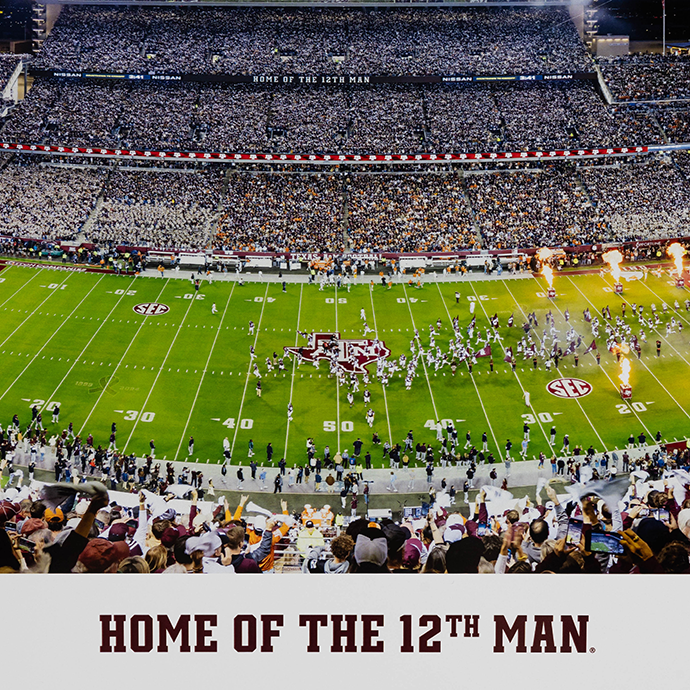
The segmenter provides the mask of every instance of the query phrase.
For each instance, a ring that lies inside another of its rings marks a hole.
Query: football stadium
[[[635,51],[627,37],[598,33],[599,2],[509,0],[478,2],[74,2],[32,5],[32,39],[22,53],[0,54],[0,454],[0,568],[1,572],[274,573],[424,572],[429,573],[690,573],[690,286],[687,225],[690,220],[690,62],[683,44]]]

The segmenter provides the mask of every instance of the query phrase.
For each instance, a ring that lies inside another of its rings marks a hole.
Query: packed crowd
[[[64,8],[36,61],[36,68],[63,70],[156,73],[303,74],[406,74],[537,73],[590,71],[592,66],[566,9],[553,9],[380,9],[375,11],[355,9],[213,8],[152,8],[72,6]]]
[[[348,194],[348,234],[350,246],[353,251],[367,253],[384,251],[407,252],[453,251],[463,248],[472,249],[477,243],[477,236],[473,227],[471,210],[468,206],[460,178],[453,174],[439,175],[378,175],[355,174],[351,178]]]
[[[294,87],[270,91],[261,86],[197,84],[103,84],[44,79],[37,81],[24,101],[19,104],[0,133],[2,140],[70,146],[205,151],[300,153],[387,153],[516,151],[664,143],[661,130],[649,112],[631,108],[606,108],[592,82],[570,83],[566,86],[554,84],[386,85],[318,88]],[[675,113],[666,120],[671,136],[683,137],[687,113]]]
[[[613,241],[623,241],[635,239],[652,239],[666,237],[680,237],[685,235],[690,217],[690,189],[687,176],[683,176],[675,161],[684,158],[680,156],[668,161],[649,161],[604,167],[595,165],[581,167],[580,176],[600,214],[604,218],[609,229],[608,238]]]
[[[581,244],[593,244],[606,239],[606,229],[586,195],[578,185],[577,178],[568,170],[556,165],[542,169],[469,176],[466,181],[468,198],[480,229],[484,246],[489,249],[510,248],[528,246],[562,246]]]
[[[184,249],[216,248],[249,251],[405,252],[454,251],[478,248],[497,249],[539,246],[571,246],[684,236],[690,216],[690,165],[687,154],[678,153],[669,159],[650,158],[592,163],[545,163],[530,167],[511,165],[492,169],[419,173],[413,169],[399,171],[404,174],[357,171],[347,174],[328,172],[243,172],[218,169],[183,171],[166,168],[156,171],[113,171],[108,175],[105,168],[92,169],[44,167],[29,159],[9,164],[2,172],[4,183],[0,192],[0,221],[5,235],[28,238],[69,239],[84,231],[88,240],[101,244]]]
[[[33,161],[8,164],[1,172],[2,182],[0,186],[0,227],[4,234],[45,239],[70,239],[77,234],[93,209],[105,181],[106,173],[104,169],[94,170],[48,167]]]
[[[368,483],[350,473],[342,511],[336,516],[330,505],[289,510],[288,501],[281,500],[281,513],[273,514],[242,497],[234,511],[225,497],[204,502],[198,472],[185,471],[174,484],[169,473],[162,479],[166,490],[159,495],[143,488],[128,494],[111,492],[100,482],[45,484],[33,481],[27,486],[15,485],[0,494],[0,573],[78,573],[231,574],[297,571],[308,574],[387,573],[391,572],[513,574],[543,573],[682,574],[690,573],[690,480],[688,451],[669,453],[662,447],[633,462],[625,451],[622,468],[630,477],[617,477],[618,460],[586,456],[569,464],[567,477],[554,469],[552,479],[540,478],[532,501],[528,495],[518,498],[505,488],[483,483],[472,502],[464,490],[464,509],[455,506],[457,493],[444,487],[438,494],[433,490],[419,512],[405,511],[397,522],[386,518],[374,521],[368,517]],[[138,470],[140,476],[151,469],[149,462]]]
[[[192,249],[204,248],[207,244],[217,216],[217,207],[220,200],[222,181],[220,172],[168,172],[113,172],[109,177],[103,193],[104,201],[87,233],[89,240],[100,243],[110,243],[161,248]]]
[[[504,123],[502,150],[537,150],[587,148],[606,146],[634,146],[644,144],[663,143],[662,135],[649,113],[629,108],[606,108],[592,82],[571,84],[564,86],[548,85],[532,90],[527,85],[518,84],[508,88],[494,88],[495,98]]]
[[[343,196],[341,179],[337,176],[322,174],[307,175],[293,174],[278,175],[256,174],[237,174],[230,177],[227,193],[223,200],[222,213],[215,240],[215,247],[222,249],[239,249],[247,251],[316,251],[341,252],[344,248],[342,226]]]
[[[671,143],[685,143],[690,142],[690,109],[665,109],[661,108],[655,111],[656,116],[668,138]]]
[[[676,99],[686,100],[690,99],[690,57],[654,54],[634,54],[630,56],[598,58],[598,63],[605,80],[614,98],[620,101],[652,101]]]

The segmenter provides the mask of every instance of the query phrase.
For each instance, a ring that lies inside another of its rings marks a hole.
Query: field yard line
[[[225,317],[230,301],[237,283],[233,282],[231,290],[219,323],[218,328],[205,364],[202,372],[202,376],[198,385],[194,398],[177,450],[173,459],[176,460],[186,436],[187,431],[205,376],[213,352],[219,335],[221,330],[223,321]]]
[[[68,279],[73,274],[69,273],[58,287],[59,288],[50,289],[48,295],[19,325],[1,344],[0,342],[0,347],[4,346],[21,327],[36,313],[39,308],[53,296]]]
[[[644,367],[659,384],[669,396],[690,420],[690,415],[661,382],[640,357],[639,361]],[[652,328],[662,339],[666,341],[669,345],[680,357],[686,364],[690,365],[690,364],[674,346],[665,338],[660,331],[655,328]],[[660,299],[662,299],[651,290],[650,291]],[[617,295],[622,301],[623,299],[622,295]],[[608,283],[602,276],[602,280],[608,284]]]
[[[117,371],[132,345],[146,322],[148,316],[144,316],[140,325],[108,380],[109,382]],[[79,435],[81,435],[89,420],[99,403],[107,388],[107,384],[106,384],[97,399],[89,414],[84,421],[79,431]],[[165,288],[171,279],[167,278],[155,301],[158,302]]]
[[[241,415],[246,394],[248,383],[252,368],[253,358],[250,356],[249,364],[239,410],[236,422],[231,451],[231,458],[234,452],[237,434],[239,430],[241,421]],[[260,328],[267,299],[268,288],[270,283],[267,280],[266,288],[262,302],[262,306],[260,316],[256,328],[256,333],[253,345],[254,349],[257,343],[260,331]]]
[[[37,277],[39,276],[44,269],[40,269],[39,271],[35,272],[33,276],[27,281],[23,284],[9,297],[0,305],[1,308],[10,301],[14,297],[25,287],[30,283]],[[12,268],[11,266],[3,270],[2,276],[6,274],[8,270]]]
[[[337,418],[336,422],[337,428],[337,452],[340,453],[341,442],[340,435],[341,430],[340,425],[341,424],[340,419],[340,378],[337,372],[336,377],[337,403],[337,410],[336,408]],[[335,313],[335,331],[339,334],[338,325],[338,319],[337,306],[338,302],[337,293],[337,282],[335,288],[335,297],[334,301]]]
[[[690,420],[690,415],[678,401],[663,384],[642,360],[639,360],[645,368],[663,389],[671,399],[672,399],[685,415]]]
[[[650,438],[654,438],[654,436],[638,415],[636,410],[632,407],[630,403],[626,402],[628,406],[640,423],[643,428],[648,432]],[[575,288],[597,312],[597,308],[594,304],[577,286],[568,275],[567,278],[572,283]],[[611,383],[615,390],[619,391],[620,389],[607,373],[603,367],[600,368]],[[591,353],[592,356],[595,356]]]
[[[389,434],[389,442],[392,446],[392,436],[387,398],[385,388],[382,383],[381,386],[383,394],[386,413],[387,423]],[[372,313],[375,330],[376,338],[378,338],[378,330],[373,298],[373,286],[369,284],[368,289],[370,294],[370,298],[372,309]]]
[[[471,372],[469,375],[474,387],[481,407],[488,425],[497,449],[501,461],[504,460],[501,447],[497,440],[495,433],[490,421],[474,378]],[[439,285],[436,283],[441,299],[451,322],[451,329],[453,320],[449,311]]]
[[[687,361],[681,352],[677,350],[669,340],[664,336],[662,332],[655,327],[651,328],[671,347],[686,364],[690,366],[690,362]],[[646,288],[659,299],[663,302],[662,298],[655,292],[650,289],[645,283],[643,283]],[[680,315],[680,313],[674,311],[673,314],[687,323],[688,323],[686,319]],[[622,296],[618,295],[622,300]]]
[[[599,434],[598,431],[585,411],[579,400],[575,397],[575,401],[597,437],[602,444],[604,451],[608,452],[607,446]],[[521,305],[517,300],[504,280],[504,285],[508,291],[523,315],[526,319],[526,315]],[[563,375],[559,368],[557,368],[558,373],[563,377]],[[555,305],[559,312],[563,315],[560,309]],[[533,276],[534,280],[539,285],[538,281]],[[539,418],[535,414],[535,418]]]
[[[0,396],[0,400],[2,399],[24,374],[27,370],[40,354],[83,303],[103,279],[106,275],[102,275],[99,279],[71,312],[60,324],[50,337],[45,342],[34,356],[30,360],[23,370]]]
[[[52,401],[60,388],[78,362],[107,321],[107,320],[119,305],[126,295],[128,288],[122,291],[124,292],[108,314],[103,320],[101,324],[78,356],[74,359],[73,363],[63,378],[53,392],[47,399],[41,410],[45,410],[47,405]],[[136,274],[131,282],[130,286],[134,284],[137,277]]]
[[[665,302],[658,294],[650,288],[645,281],[636,281],[644,286],[644,287],[658,298],[662,304]],[[684,317],[680,311],[676,312],[675,309],[673,313],[678,318],[683,320],[688,324],[690,324],[690,321]],[[683,290],[688,290],[684,286]]]
[[[582,403],[575,397],[575,401],[580,410],[596,435],[597,438],[601,441],[601,445],[604,446],[604,451],[609,451],[605,444],[603,439],[599,435],[599,433],[589,417],[589,416],[585,411],[584,407],[582,407]],[[525,314],[521,304],[517,300],[512,290],[508,287],[508,283],[504,279],[503,285],[513,299],[513,300],[524,317],[527,318],[527,314]],[[536,412],[535,413],[533,409],[534,414],[534,418],[539,422],[539,417]],[[556,368],[556,370],[562,377],[563,375],[560,369]],[[552,446],[549,439],[546,440],[549,445],[550,448]],[[541,421],[539,425],[541,427]],[[543,434],[546,435],[546,433]]]
[[[428,386],[432,404],[434,411],[436,422],[441,421],[437,411],[429,377],[427,371],[424,358],[423,356],[420,356]],[[414,320],[405,284],[403,282],[403,288],[412,324],[414,329],[417,330]]]
[[[180,323],[172,341],[160,366],[153,383],[141,408],[140,413],[137,417],[130,433],[123,447],[122,452],[124,453],[136,429],[142,414],[146,411],[146,407],[169,356],[180,333],[193,304],[197,301],[195,292],[194,297],[190,302],[188,307]]]
[[[533,416],[539,426],[546,441],[548,447],[551,448],[550,439],[547,435],[538,416],[531,403],[531,396],[529,408],[533,411]],[[476,299],[480,305],[487,319],[489,319],[488,313],[487,313],[482,300],[480,299],[472,281],[470,281],[470,285],[475,293]],[[523,399],[524,397],[525,389],[516,371],[513,371],[515,377],[523,393]],[[506,350],[501,340],[498,341],[505,355]],[[511,295],[514,301],[515,298],[509,288],[505,287]],[[518,303],[518,306],[521,310],[521,307]]]
[[[298,311],[295,340],[295,347],[299,346],[298,345],[299,332],[301,313],[301,308],[303,293],[303,289],[304,283],[300,283],[300,293]],[[292,402],[296,369],[296,358],[293,356],[293,365],[291,382],[289,403]],[[288,416],[285,442],[285,446],[283,456],[287,459],[288,437],[289,433],[290,420]]]

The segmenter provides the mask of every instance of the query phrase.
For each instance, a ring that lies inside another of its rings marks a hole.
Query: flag
[[[508,363],[512,363],[513,353],[512,347],[507,347],[505,353],[504,362]]]
[[[599,350],[598,349],[595,340],[593,340],[590,346],[586,349],[584,353],[585,355],[593,351]]]
[[[490,344],[488,344],[474,354],[474,357],[480,357],[491,356],[492,354],[491,348]]]
[[[512,313],[511,316],[509,318],[507,323],[508,327],[513,327],[514,321],[514,316]]]
[[[592,319],[588,308],[583,313],[585,321],[589,323]]]
[[[563,354],[564,358],[566,356],[574,353],[576,348],[576,344],[575,341],[571,341]]]

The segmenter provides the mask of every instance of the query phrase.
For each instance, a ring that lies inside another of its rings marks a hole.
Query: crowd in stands
[[[343,201],[342,180],[336,175],[298,175],[237,174],[230,176],[228,190],[223,202],[222,214],[215,240],[215,246],[222,249],[239,249],[247,251],[316,251],[341,252],[344,248],[342,226]]]
[[[690,57],[655,54],[635,54],[621,57],[599,57],[598,63],[605,80],[616,101],[653,101],[677,99],[686,100],[690,99]]]
[[[617,476],[618,461],[590,456],[569,464],[568,475],[541,476],[535,490],[519,498],[506,489],[483,483],[472,502],[465,491],[464,507],[455,506],[456,494],[431,492],[421,515],[403,515],[397,522],[384,518],[374,522],[366,518],[368,501],[359,506],[362,481],[353,476],[349,490],[350,516],[326,504],[320,510],[308,504],[299,509],[282,499],[278,515],[249,504],[245,494],[234,511],[226,498],[203,502],[197,471],[189,483],[189,472],[176,484],[160,478],[167,488],[159,495],[142,488],[138,494],[109,493],[105,485],[93,481],[78,484],[14,486],[0,493],[0,573],[71,573],[234,574],[300,571],[305,574],[391,573],[430,573],[533,574],[543,573],[632,574],[690,574],[690,480],[688,451],[668,453],[663,447],[634,461],[624,452],[622,461],[627,477]],[[137,471],[140,475],[151,470],[149,461]]]
[[[104,189],[102,206],[88,232],[88,239],[94,242],[181,249],[198,249],[206,246],[216,218],[222,183],[220,172],[200,172],[192,173],[170,171],[166,172],[115,172],[110,175]]]
[[[556,84],[454,84],[347,86],[311,88],[291,87],[268,90],[261,86],[197,84],[100,84],[40,78],[13,113],[0,133],[2,140],[70,146],[228,152],[323,153],[433,153],[543,150],[584,147],[649,145],[663,142],[662,131],[648,112],[629,108],[607,108],[591,82]]]
[[[660,108],[654,112],[668,138],[671,143],[685,143],[690,142],[690,109],[668,109]]]
[[[377,175],[355,174],[351,178],[348,194],[348,234],[350,246],[353,251],[366,253],[384,251],[407,252],[453,251],[463,248],[472,249],[477,243],[477,236],[472,224],[472,215],[465,198],[461,180],[455,174],[437,175]]]
[[[580,171],[581,178],[598,210],[605,218],[610,231],[607,237],[614,241],[623,241],[633,239],[649,239],[684,236],[690,220],[690,189],[687,176],[683,176],[675,161],[686,158],[679,156],[667,162],[655,161],[608,166],[583,166]]]
[[[606,238],[606,231],[586,195],[578,185],[576,177],[557,165],[547,169],[503,174],[473,175],[467,179],[467,193],[482,235],[483,243],[489,249],[522,247],[528,244],[534,246],[585,244],[594,244]]]
[[[432,252],[541,246],[569,246],[686,236],[690,216],[690,165],[687,154],[678,153],[667,159],[650,158],[589,162],[545,162],[527,167],[510,164],[487,169],[437,172],[399,169],[390,172],[355,170],[346,175],[332,172],[253,172],[216,168],[186,171],[170,169],[143,171],[46,167],[29,158],[8,164],[2,172],[4,184],[0,190],[0,220],[5,235],[46,239],[72,239],[82,231],[88,241],[110,246],[121,244],[154,248],[199,249],[210,246],[220,249],[265,252]]]
[[[0,227],[4,234],[43,239],[72,238],[77,234],[93,208],[105,181],[105,169],[91,170],[43,166],[32,160],[23,164],[9,164],[1,171],[2,181],[0,188]]]
[[[56,70],[152,73],[277,74],[489,74],[550,73],[590,71],[592,66],[566,9],[427,9],[423,11],[398,8],[371,10],[354,9],[212,8],[142,8],[73,6],[65,7],[36,60],[36,67]]]

